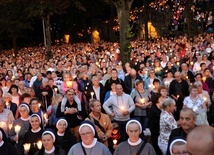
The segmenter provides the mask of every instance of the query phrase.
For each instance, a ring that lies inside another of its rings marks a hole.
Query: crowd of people
[[[131,42],[130,62],[123,63],[120,59],[120,48],[118,43],[103,42],[92,44],[88,43],[66,44],[53,47],[53,59],[46,60],[45,56],[46,50],[43,46],[33,47],[20,48],[18,55],[14,57],[13,50],[1,51],[0,60],[0,154],[7,155],[77,155],[101,155],[140,154],[161,155],[192,154],[199,153],[203,155],[210,155],[214,154],[213,146],[214,142],[214,103],[213,87],[214,61],[214,34],[203,33],[193,38],[182,36],[175,38],[159,38],[148,41],[136,40]]]

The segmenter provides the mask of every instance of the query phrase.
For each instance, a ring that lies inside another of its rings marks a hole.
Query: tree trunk
[[[187,29],[187,33],[188,37],[192,37],[198,34],[198,30],[196,25],[198,24],[193,20],[193,14],[191,10],[191,5],[192,7],[193,0],[186,0],[186,7],[185,5],[186,10],[185,13],[186,17]]]
[[[45,21],[45,28],[46,36],[47,50],[47,56],[46,54],[47,59],[50,59],[52,57],[51,44],[51,38],[50,23],[50,15],[47,15]]]
[[[119,0],[117,1],[113,1],[114,4],[117,10],[118,19],[119,23],[120,31],[120,60],[124,63],[129,61],[129,56],[130,52],[129,45],[130,47],[129,39],[126,37],[129,24],[129,14],[133,0]]]

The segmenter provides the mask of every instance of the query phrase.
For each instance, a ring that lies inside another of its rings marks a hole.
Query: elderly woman
[[[173,129],[177,128],[177,124],[172,114],[174,112],[175,108],[175,101],[171,98],[167,98],[161,103],[161,107],[162,111],[160,117],[160,134],[158,138],[158,145],[161,150],[163,154],[164,155],[166,155],[167,147],[169,139],[170,134]]]
[[[25,135],[24,139],[24,143],[29,143],[31,144],[30,149],[28,152],[24,152],[29,154],[27,155],[34,155],[34,153],[36,153],[39,149],[36,144],[40,139],[41,141],[41,136],[43,132],[43,129],[41,127],[41,117],[37,114],[32,114],[30,117],[30,126],[31,130],[30,128]]]
[[[37,155],[66,155],[66,152],[58,146],[54,144],[56,139],[56,137],[53,130],[51,129],[46,129],[42,134],[42,146],[41,150],[38,151],[34,154]]]
[[[129,137],[128,140],[123,142],[119,144],[114,153],[114,155],[124,155],[128,154],[131,155],[135,154],[140,155],[156,155],[156,153],[154,149],[151,144],[150,144],[145,141],[143,141],[140,137],[141,132],[142,134],[142,127],[139,121],[135,120],[130,120],[126,125],[126,133],[127,133]]]
[[[12,144],[7,141],[7,138],[5,134],[3,129],[1,127],[0,129],[0,151],[2,155],[17,155],[17,154],[16,150]]]
[[[17,104],[12,102],[12,100],[11,102],[12,97],[10,93],[6,93],[5,95],[4,93],[4,97],[3,95],[6,106],[5,108],[11,110],[13,114],[14,118],[16,116],[17,108]]]
[[[96,134],[95,128],[92,123],[92,122],[85,120],[87,121],[83,121],[79,129],[79,134],[81,138],[82,142],[80,142],[71,147],[71,148],[68,153],[68,155],[111,155],[111,153],[107,147],[103,144],[98,141],[96,137],[97,137],[97,132]]]
[[[76,140],[74,136],[70,131],[68,128],[68,121],[67,123],[66,119],[62,118],[58,120],[56,124],[57,131],[56,138],[56,144],[60,146],[67,154],[69,150],[76,142]]]
[[[201,97],[199,97],[198,92],[198,87],[196,85],[192,85],[189,89],[190,95],[186,97],[185,98],[183,102],[183,108],[189,108],[193,110],[197,115],[196,119],[196,123],[194,124],[199,125],[208,125],[207,116],[206,112],[207,110],[205,99],[204,99]]]
[[[29,115],[30,109],[28,105],[24,103],[23,103],[18,107],[19,115],[20,113],[20,118],[16,119],[13,123],[13,125],[10,131],[9,135],[10,139],[12,142],[16,142],[16,147],[18,154],[22,154],[24,139],[26,133],[29,129],[29,120],[30,116]],[[16,126],[20,126],[21,128],[19,133],[17,134],[15,131]]]

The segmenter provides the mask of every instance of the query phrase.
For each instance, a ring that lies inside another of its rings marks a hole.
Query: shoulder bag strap
[[[136,155],[140,155],[145,146],[147,142],[144,140],[143,144],[141,146]]]
[[[85,149],[82,144],[81,142],[80,142],[84,155],[87,155]]]

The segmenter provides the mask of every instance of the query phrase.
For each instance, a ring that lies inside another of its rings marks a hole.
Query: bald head
[[[197,126],[199,127],[195,127],[192,131],[190,131],[187,137],[187,149],[190,155],[213,155],[214,153],[214,128],[209,126]]]

